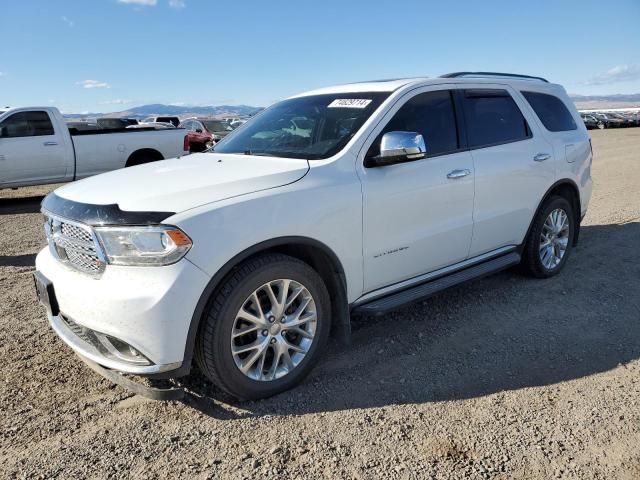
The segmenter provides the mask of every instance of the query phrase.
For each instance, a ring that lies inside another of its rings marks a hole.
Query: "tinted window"
[[[232,129],[230,125],[226,122],[222,121],[214,121],[206,120],[202,122],[206,127],[208,131],[213,132],[218,132],[231,131]]]
[[[3,136],[7,138],[37,136],[54,135],[54,129],[48,114],[43,111],[32,111],[30,112],[20,112],[12,115],[4,121],[0,125],[4,129]]]
[[[513,99],[506,90],[484,89],[465,90],[463,95],[464,111],[469,147],[474,148],[522,140],[531,136],[527,123]]]
[[[439,155],[457,150],[459,146],[455,115],[451,92],[447,90],[420,94],[409,100],[395,115],[386,126],[370,150],[367,156],[374,156],[379,154],[380,141],[383,134],[392,131],[403,131],[420,133],[424,138],[428,156]]]
[[[554,132],[575,130],[577,126],[573,118],[564,103],[558,98],[552,95],[533,92],[521,92],[531,106],[547,130]]]

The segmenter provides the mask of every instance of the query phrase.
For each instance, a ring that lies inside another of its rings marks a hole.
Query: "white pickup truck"
[[[0,111],[0,188],[13,188],[32,185],[66,182],[121,168],[169,158],[173,158],[189,153],[184,129],[143,129],[85,130],[81,131],[68,127],[58,109],[50,107],[26,107]]]

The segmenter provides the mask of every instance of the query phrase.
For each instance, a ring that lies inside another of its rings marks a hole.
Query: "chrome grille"
[[[92,231],[90,227],[85,225],[60,218],[45,213],[46,220],[45,227],[45,231],[51,252],[59,260],[80,271],[91,274],[98,275],[104,271],[105,264],[100,258],[96,241]]]

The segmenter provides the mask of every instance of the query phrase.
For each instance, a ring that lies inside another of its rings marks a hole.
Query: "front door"
[[[423,134],[427,150],[427,158],[388,166],[359,169],[363,191],[363,235],[364,291],[368,292],[465,260],[468,255],[473,225],[474,169],[471,154],[461,148],[452,92],[448,90],[435,90],[427,88],[407,95],[386,117],[366,155],[376,155],[379,150],[381,135],[391,131],[408,131]]]
[[[61,181],[65,179],[68,166],[67,151],[60,132],[55,132],[49,114],[45,111],[25,111],[14,113],[0,123],[0,184],[50,182]]]

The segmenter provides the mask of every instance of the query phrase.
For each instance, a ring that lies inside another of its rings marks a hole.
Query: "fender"
[[[521,254],[528,238],[533,225],[533,223],[543,205],[552,194],[554,190],[563,185],[568,185],[574,190],[577,196],[578,205],[574,205],[575,209],[577,206],[577,216],[581,217],[581,206],[580,191],[576,183],[569,178],[564,178],[557,181],[549,187],[543,196],[536,209],[533,216],[530,221],[530,224],[528,228],[519,250]],[[574,246],[578,244],[578,240],[580,228],[581,218],[577,218],[576,224],[574,227],[574,239],[573,244]]]
[[[182,365],[179,369],[149,376],[151,378],[174,378],[188,375],[190,371],[194,353],[197,333],[199,329],[200,321],[206,310],[209,301],[212,295],[223,280],[235,267],[248,258],[256,254],[281,247],[300,246],[310,246],[322,251],[331,260],[331,268],[337,287],[335,294],[332,299],[332,333],[345,343],[349,342],[351,330],[350,317],[346,291],[346,277],[342,265],[337,256],[327,245],[314,239],[300,236],[283,236],[261,242],[250,247],[233,257],[216,272],[210,280],[202,293],[192,316],[189,328]],[[288,253],[284,249],[283,253]]]

